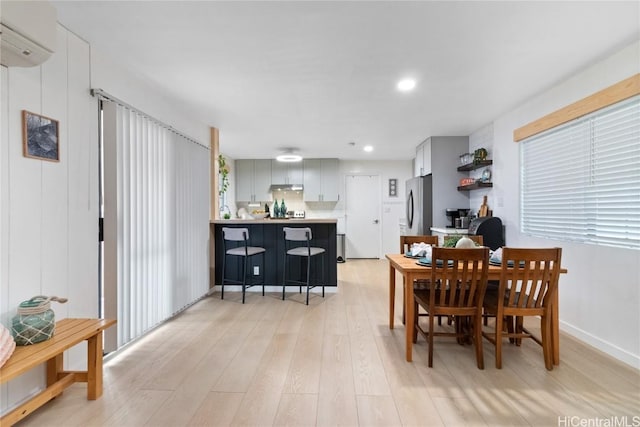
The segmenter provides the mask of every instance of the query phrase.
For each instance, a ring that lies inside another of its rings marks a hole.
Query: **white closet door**
[[[361,258],[380,258],[381,226],[380,179],[378,175],[348,175],[345,177],[346,193],[345,197],[346,207],[346,259]]]

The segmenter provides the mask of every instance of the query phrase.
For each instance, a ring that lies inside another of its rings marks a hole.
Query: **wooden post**
[[[220,152],[219,147],[219,129],[211,127],[210,130],[210,181],[211,188],[210,199],[210,220],[220,219],[220,201],[218,192],[219,180],[219,170],[218,157]],[[209,241],[210,289],[213,289],[215,285],[215,237],[213,224],[210,224],[209,237]]]
[[[210,220],[220,219],[219,214],[220,208],[219,203],[220,203],[218,191],[219,181],[219,172],[218,157],[220,153],[219,146],[219,130],[216,128],[210,128],[210,145],[211,165],[210,169],[211,195]]]

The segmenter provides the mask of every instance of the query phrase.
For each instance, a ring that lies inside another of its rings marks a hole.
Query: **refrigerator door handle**
[[[410,190],[407,203],[407,214],[408,224],[410,229],[413,228],[414,206],[413,190]]]

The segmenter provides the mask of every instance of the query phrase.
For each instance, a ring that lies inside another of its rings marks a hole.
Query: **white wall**
[[[53,304],[57,319],[68,317],[98,317],[98,101],[90,95],[90,89],[98,87],[208,145],[209,127],[185,114],[184,106],[160,96],[155,88],[150,87],[141,79],[95,54],[87,43],[58,25],[56,53],[41,66],[29,68],[1,67],[0,176],[0,322],[9,328],[19,302],[36,295],[55,295],[69,298],[66,305]],[[22,157],[21,113],[23,109],[59,120],[60,162],[48,162]],[[6,410],[43,387],[45,374],[44,367],[30,371],[0,388],[0,413]],[[80,345],[68,352],[65,362],[67,368],[82,369],[86,366],[85,348]]]
[[[493,151],[494,139],[493,122],[470,134],[469,137],[469,152],[472,153],[479,148],[483,148],[487,149],[488,155],[487,159],[493,159],[494,155]],[[477,215],[483,200],[484,195],[488,195],[489,209],[493,210],[499,205],[505,202],[497,196],[499,190],[492,188],[486,188],[469,191],[469,208]],[[481,168],[469,173],[469,177],[477,179],[481,177],[485,168]],[[493,165],[488,168],[493,172]],[[493,215],[498,216],[494,210]]]
[[[520,233],[519,186],[520,179],[519,144],[513,142],[513,130],[633,75],[640,72],[640,40],[543,93],[493,122],[494,145],[490,151],[494,160],[493,169],[494,188],[489,193],[489,204],[494,210],[494,215],[502,218],[505,223],[508,244],[515,246],[540,247],[559,246],[563,248],[563,266],[568,269],[568,274],[562,276],[560,282],[560,321],[563,330],[625,362],[640,368],[640,275],[640,251],[592,245],[570,243],[530,237]]]
[[[91,55],[91,88],[99,88],[163,123],[171,126],[187,136],[206,146],[210,145],[210,128],[203,120],[198,118],[203,116],[182,101],[173,99],[142,76],[136,74],[100,52],[92,48]]]
[[[95,100],[89,95],[89,45],[60,27],[57,31],[57,53],[41,66],[30,68],[2,68],[2,129],[0,189],[1,195],[0,261],[2,268],[1,280],[0,321],[8,327],[20,302],[36,295],[55,295],[69,298],[66,305],[52,304],[57,318],[74,317],[95,317],[98,313],[98,253],[97,230],[98,206],[98,153],[97,112]],[[59,162],[50,162],[22,157],[21,110],[27,110],[59,120]],[[27,373],[2,388],[2,411],[43,385],[44,369],[40,368]],[[67,366],[82,367],[86,365],[83,349],[74,349],[67,355]]]

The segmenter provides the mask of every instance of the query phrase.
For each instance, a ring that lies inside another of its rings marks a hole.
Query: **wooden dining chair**
[[[411,248],[411,245],[415,243],[424,243],[428,244],[432,246],[438,246],[438,236],[426,235],[416,235],[414,236],[400,236],[400,253],[403,254],[405,253],[405,245],[407,245],[407,249]]]
[[[400,253],[403,254],[405,253],[405,245],[408,250],[415,243],[425,243],[434,246],[438,246],[438,236],[426,235],[414,235],[410,236],[402,235],[400,238]],[[403,280],[403,295],[402,318],[402,323],[405,324],[405,306],[406,300],[404,284],[404,277]],[[415,280],[414,283],[414,287],[424,287],[427,281],[423,280]],[[418,314],[416,311],[416,317]]]
[[[420,324],[419,317],[415,316],[413,335],[413,341],[416,343],[418,332],[428,340],[428,366],[432,368],[434,336],[447,336],[457,338],[459,343],[466,342],[462,339],[471,339],[475,346],[476,360],[478,369],[484,369],[482,342],[482,305],[487,283],[489,249],[485,247],[463,249],[459,248],[444,248],[434,247],[432,253],[432,261],[431,276],[428,287],[424,289],[416,289],[414,292],[416,312],[422,306],[429,314],[427,331]],[[449,316],[455,318],[455,330],[452,332],[440,330],[436,331],[434,322],[436,316]]]
[[[486,293],[483,306],[486,313],[495,315],[495,327],[493,331],[483,332],[483,336],[495,345],[496,368],[501,369],[502,365],[502,338],[507,337],[519,344],[522,338],[531,338],[542,347],[546,370],[552,370],[551,303],[557,290],[561,263],[561,248],[543,248],[539,249],[509,248],[505,247],[502,251],[502,267],[498,292]],[[541,337],[534,336],[530,331],[523,327],[523,316],[539,316],[541,323]],[[507,331],[503,331],[503,324],[506,320],[509,326]],[[515,330],[512,326],[515,318]]]
[[[481,246],[483,245],[483,235],[469,235],[453,234],[451,235],[445,235],[442,241],[446,244],[443,246],[447,246],[448,239],[456,238],[456,244],[458,239],[466,236],[475,243]],[[497,285],[496,285],[495,281],[489,281],[487,287],[487,292],[493,289],[497,289]],[[484,315],[484,324],[487,325],[488,323],[488,315]],[[455,247],[454,243],[451,247]]]

